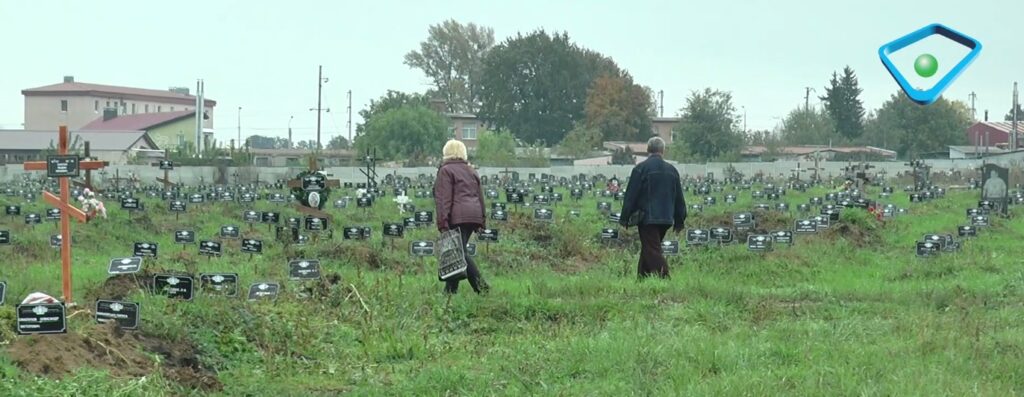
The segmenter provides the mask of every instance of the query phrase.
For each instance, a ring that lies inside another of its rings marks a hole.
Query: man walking
[[[620,222],[625,227],[638,226],[641,248],[637,275],[641,279],[654,275],[664,278],[669,278],[668,264],[661,251],[662,242],[670,226],[677,233],[682,230],[687,213],[678,171],[664,160],[665,143],[660,137],[653,137],[648,142],[648,159],[637,165],[632,171],[627,186]]]

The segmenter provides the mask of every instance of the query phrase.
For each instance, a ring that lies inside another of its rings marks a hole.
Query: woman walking
[[[473,232],[485,227],[485,214],[483,197],[480,179],[476,172],[467,162],[467,149],[461,141],[449,140],[443,148],[443,160],[436,177],[434,189],[437,228],[441,232],[457,228],[461,231],[463,251]],[[461,278],[467,278],[474,291],[480,293],[488,290],[473,259],[466,255],[467,267],[465,276],[455,276],[446,281],[445,293],[456,294]]]

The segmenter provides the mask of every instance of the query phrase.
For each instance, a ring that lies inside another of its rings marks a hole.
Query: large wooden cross
[[[47,191],[43,191],[43,198],[45,202],[61,210],[61,251],[63,296],[65,304],[72,305],[71,245],[70,218],[73,217],[82,223],[87,222],[87,214],[72,205],[68,177],[59,177],[60,193],[59,197]],[[59,129],[59,137],[58,154],[65,157],[68,153],[69,135],[66,126],[61,125]],[[47,161],[26,162],[23,164],[24,170],[33,171],[48,171],[48,165],[51,161],[47,158]],[[78,170],[96,170],[104,167],[106,163],[99,161],[77,161]]]
[[[150,164],[153,166],[162,168],[164,174],[163,178],[156,178],[156,181],[161,182],[164,186],[164,191],[169,191],[177,185],[169,180],[169,172],[173,167],[173,163],[171,163],[169,156],[169,150],[165,149],[163,161]]]

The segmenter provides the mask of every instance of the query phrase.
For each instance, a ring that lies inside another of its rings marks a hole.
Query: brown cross
[[[71,181],[75,186],[80,187],[86,188],[93,192],[101,194],[102,190],[98,189],[92,184],[92,180],[91,175],[92,169],[85,169],[85,176],[84,183],[79,181]],[[90,151],[90,142],[86,141],[84,144],[84,159],[92,159]],[[109,166],[109,162],[103,161],[103,166]]]
[[[170,181],[169,176],[169,170],[165,169],[163,171],[164,175],[163,178],[156,178],[156,181],[163,183],[165,191],[170,191],[172,187],[176,186],[176,184]],[[170,160],[169,155],[169,150],[164,149],[164,160],[168,161]],[[150,164],[153,166],[159,167],[162,164],[159,162]]]
[[[44,201],[61,210],[61,250],[63,295],[65,304],[72,305],[71,250],[70,219],[72,216],[80,222],[87,222],[87,215],[79,209],[73,206],[70,197],[69,182],[68,177],[59,177],[60,193],[59,197],[47,191],[42,192]],[[59,129],[59,136],[58,155],[67,155],[69,138],[67,127],[62,125]],[[95,170],[103,168],[106,164],[104,162],[87,160],[78,162],[79,170]],[[23,163],[24,170],[31,171],[43,171],[47,170],[48,161]]]

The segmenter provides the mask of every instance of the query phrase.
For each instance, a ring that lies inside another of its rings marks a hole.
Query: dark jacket
[[[686,205],[683,195],[678,172],[675,167],[669,164],[659,155],[651,155],[648,159],[637,165],[632,171],[625,194],[620,223],[625,226],[631,214],[638,210],[644,211],[644,215],[639,225],[673,225],[677,228],[682,228],[687,215]]]
[[[485,215],[483,195],[480,180],[476,172],[464,160],[448,160],[440,167],[437,174],[434,187],[434,192],[436,211],[436,222],[438,230],[443,231],[460,224],[471,224],[481,227],[485,226]]]

